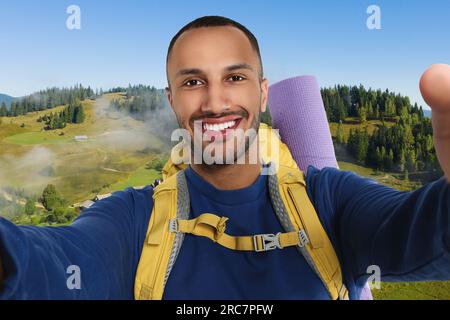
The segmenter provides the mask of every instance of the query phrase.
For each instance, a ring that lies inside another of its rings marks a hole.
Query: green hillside
[[[168,147],[156,136],[148,132],[147,123],[117,112],[105,112],[110,101],[124,99],[123,93],[109,93],[95,100],[83,100],[83,104],[86,115],[85,122],[77,124],[68,123],[65,128],[45,131],[37,119],[51,112],[55,113],[63,110],[65,106],[58,106],[50,110],[38,111],[15,117],[0,117],[0,190],[5,187],[11,191],[0,193],[0,206],[5,212],[18,207],[23,208],[26,202],[24,196],[39,196],[48,184],[53,184],[68,204],[79,203],[100,194],[109,193],[130,186],[140,186],[152,183],[159,175],[159,171],[148,164],[163,153],[168,152]],[[358,164],[348,153],[344,145],[334,143],[339,166],[343,170],[350,170],[362,176],[369,177],[400,190],[412,190],[422,185],[423,179],[428,173],[410,174],[407,180],[403,173],[378,171]],[[383,283],[380,290],[374,289],[373,294],[376,299],[450,299],[450,282],[430,282],[426,283]],[[343,126],[346,139],[351,129],[361,126],[356,118],[347,117]],[[378,120],[369,120],[365,124],[370,134],[382,123]],[[23,218],[22,223],[38,224],[39,220],[37,215]],[[331,134],[335,137],[338,123],[330,123]],[[75,136],[86,136],[86,141],[76,141]],[[386,126],[393,126],[394,122],[385,121]]]
[[[83,101],[87,120],[79,124],[69,124],[63,129],[43,131],[43,123],[36,122],[38,118],[50,112],[49,110],[30,113],[16,117],[0,117],[0,164],[2,169],[0,175],[3,179],[0,185],[21,189],[30,194],[40,194],[46,185],[53,183],[70,204],[94,197],[99,192],[109,192],[134,183],[149,184],[154,181],[155,172],[144,168],[146,163],[155,155],[155,150],[164,150],[164,145],[156,136],[149,134],[144,122],[129,117],[106,113],[105,108],[111,99],[120,98],[120,94],[106,94],[100,99]],[[75,136],[86,136],[88,140],[80,142],[75,140]],[[61,111],[65,106],[58,106],[50,111],[55,113]],[[138,171],[140,179],[134,178]],[[46,175],[43,171],[52,173]]]

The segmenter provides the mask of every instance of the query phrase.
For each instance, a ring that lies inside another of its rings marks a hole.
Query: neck
[[[191,168],[199,175],[208,182],[218,189],[225,190],[231,190],[244,188],[253,184],[257,179],[261,172],[261,165],[259,162],[255,164],[237,164],[215,165],[195,164],[191,164]]]
[[[253,184],[258,178],[261,173],[262,165],[259,156],[259,147],[258,140],[255,139],[247,151],[240,157],[244,157],[244,161],[237,161],[232,164],[219,164],[215,165],[199,164],[195,164],[195,160],[191,162],[191,168],[199,175],[209,183],[218,189],[223,190],[232,190],[245,188]],[[250,150],[254,150],[253,148],[255,145],[253,143],[256,143],[256,152],[257,152],[256,163],[250,163],[249,154]]]

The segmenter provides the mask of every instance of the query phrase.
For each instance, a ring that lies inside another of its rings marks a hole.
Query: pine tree
[[[376,119],[379,119],[380,117],[380,107],[377,103],[374,113],[375,113],[374,115]]]
[[[383,165],[383,159],[381,153],[381,151],[379,147],[376,148],[375,157],[375,165],[376,169],[382,169]]]
[[[345,107],[344,101],[339,96],[338,98],[338,121],[344,121],[347,115],[347,113]]]
[[[350,130],[350,134],[348,139],[347,148],[351,154],[355,157],[358,163],[363,164],[365,163],[367,156],[369,141],[368,133],[366,128],[362,129]]]
[[[57,115],[54,115],[51,120],[50,127],[51,130],[55,129],[59,126],[58,125]]]
[[[399,163],[398,167],[400,172],[403,172],[405,169],[406,160],[405,156],[405,152],[403,148],[401,148],[400,154]]]
[[[345,144],[344,130],[343,128],[342,121],[340,121],[338,125],[336,135],[336,139],[338,143]]]
[[[3,101],[1,105],[0,112],[0,117],[4,117],[7,116],[8,112],[6,107],[6,103]]]
[[[410,148],[406,153],[406,165],[408,172],[415,172],[416,170],[416,156],[414,148]]]
[[[57,118],[56,127],[56,128],[60,129],[64,127],[63,121],[63,117],[62,114],[59,114]]]
[[[385,163],[386,155],[386,151],[384,146],[382,146],[380,150],[380,167],[381,169],[385,169]]]
[[[386,116],[394,116],[396,113],[395,103],[392,98],[388,98],[386,102],[385,111]]]
[[[358,142],[358,147],[357,160],[360,164],[364,164],[366,160],[368,147],[369,139],[368,134],[366,128],[360,131]]]
[[[14,117],[17,116],[16,109],[16,105],[15,103],[11,103],[10,110],[10,116]]]
[[[367,105],[366,116],[367,117],[374,117],[374,113],[373,106],[371,101],[369,101]]]
[[[385,169],[390,170],[391,170],[394,162],[394,157],[392,149],[391,148],[387,154],[386,153],[385,164]]]
[[[362,123],[366,122],[367,116],[367,110],[366,106],[362,106],[358,111],[358,115],[360,123]]]
[[[80,104],[78,108],[76,108],[75,119],[74,123],[80,123],[84,122],[85,118],[85,115],[83,105]]]

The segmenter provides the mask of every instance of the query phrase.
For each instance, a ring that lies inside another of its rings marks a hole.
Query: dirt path
[[[102,167],[102,169],[107,171],[119,173],[123,173],[125,172],[121,171],[115,169]]]

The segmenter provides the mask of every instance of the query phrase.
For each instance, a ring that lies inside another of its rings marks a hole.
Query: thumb
[[[428,105],[432,108],[433,112],[444,113],[450,112],[450,65],[444,64],[434,64],[427,69],[423,74],[420,80],[419,86],[423,98]]]

